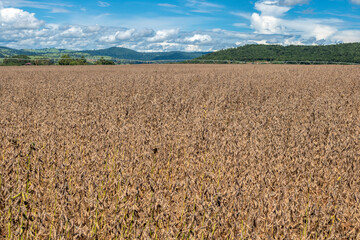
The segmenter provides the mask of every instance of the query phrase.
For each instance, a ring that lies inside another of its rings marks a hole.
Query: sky
[[[149,0],[145,1],[109,0],[96,1],[86,0],[49,0],[45,1],[35,0],[0,0],[0,46],[4,46],[19,49],[29,49],[54,48],[80,50],[87,49],[101,49],[111,47],[123,47],[144,52],[183,51],[213,51],[250,44],[312,45],[360,42],[360,0],[221,0]]]

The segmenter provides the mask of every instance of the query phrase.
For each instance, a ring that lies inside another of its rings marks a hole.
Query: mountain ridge
[[[193,59],[208,53],[209,52],[184,52],[180,51],[162,52],[140,52],[133,50],[125,48],[119,47],[112,47],[104,49],[94,50],[73,50],[52,48],[38,49],[16,49],[5,47],[0,47],[0,58],[11,57],[17,55],[26,55],[36,57],[44,57],[52,59],[59,58],[63,55],[67,54],[71,57],[81,57],[99,59],[102,57],[106,59],[119,60],[135,60],[146,61],[179,60],[188,60]]]

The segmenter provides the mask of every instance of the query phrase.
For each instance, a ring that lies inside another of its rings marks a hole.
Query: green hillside
[[[183,60],[196,58],[205,54],[200,52],[181,52],[177,51],[171,52],[152,52],[148,53],[140,52],[124,48],[116,47],[111,48],[98,50],[93,50],[81,51],[81,53],[89,54],[91,56],[105,56],[110,57],[116,59],[139,60],[147,61],[164,60]]]
[[[105,56],[110,57],[116,59],[122,59],[141,60],[145,60],[147,59],[143,59],[143,57],[142,53],[136,52],[136,51],[125,48],[116,47],[112,47],[107,49],[93,50],[89,50],[81,51],[81,53],[91,56]]]
[[[25,50],[18,50],[10,48],[4,47],[0,47],[0,56],[7,57],[13,56],[16,55],[35,55],[31,53],[30,53]]]
[[[173,52],[156,53],[148,54],[151,56],[152,60],[176,60],[180,59],[184,60],[189,59],[193,59],[203,55],[207,53],[199,52],[183,52],[175,51]]]
[[[117,47],[107,48],[109,49],[92,50],[78,51],[62,49],[57,49],[53,48],[49,49],[26,49],[18,50],[4,47],[0,47],[0,58],[11,57],[17,55],[26,55],[30,56],[34,59],[40,57],[45,58],[56,59],[61,58],[64,54],[68,54],[70,57],[77,58],[84,57],[88,59],[94,59],[94,60],[102,58],[110,60],[111,59],[116,61],[125,60],[155,61],[164,60],[188,60],[196,58],[207,53],[195,52],[152,52],[148,53],[140,52],[124,48]]]
[[[349,44],[326,45],[318,46],[291,46],[269,45],[247,45],[235,48],[232,48],[211,53],[201,56],[193,61],[210,60],[219,60],[242,61],[246,62],[263,61],[277,61],[300,62],[298,61],[331,62],[356,63],[360,63],[360,43],[351,43]]]

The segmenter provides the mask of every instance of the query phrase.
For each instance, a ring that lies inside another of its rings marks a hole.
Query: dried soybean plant
[[[0,69],[0,238],[5,239],[360,239],[360,70],[355,66],[208,65],[142,65],[105,67],[95,66],[71,67],[12,67]]]

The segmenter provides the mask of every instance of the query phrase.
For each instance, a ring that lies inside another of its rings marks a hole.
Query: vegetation
[[[88,64],[87,61],[83,55],[81,58],[76,59],[72,58],[67,54],[66,54],[62,56],[58,63],[60,65],[86,65]]]
[[[31,62],[31,58],[25,55],[17,55],[10,58],[5,58],[3,62],[3,65],[10,66],[19,66],[24,65]]]
[[[81,52],[94,56],[108,56],[115,59],[139,60],[145,61],[174,60],[181,60],[192,59],[203,55],[206,53],[196,52],[153,52],[147,53],[139,52],[132,50],[124,48],[116,47],[111,48],[99,50],[83,51]]]
[[[110,60],[107,60],[102,57],[98,60],[97,60],[95,64],[98,65],[115,65],[115,62]]]
[[[317,46],[291,46],[269,45],[248,45],[236,48],[227,49],[211,53],[199,52],[157,52],[145,53],[118,47],[96,50],[74,51],[63,49],[15,50],[15,49],[0,47],[0,58],[11,58],[17,55],[23,55],[30,56],[32,59],[41,57],[47,59],[64,57],[61,61],[62,65],[79,64],[85,64],[81,58],[90,58],[101,59],[95,64],[110,64],[108,61],[119,63],[141,63],[155,61],[164,61],[168,60],[175,61],[181,61],[186,60],[191,63],[201,62],[218,63],[230,63],[231,61],[240,62],[256,62],[303,63],[307,64],[326,63],[360,63],[360,43],[352,43],[348,44],[344,44]],[[9,64],[19,65],[19,63],[12,62]]]
[[[360,138],[360,84],[358,66],[232,65],[141,65],[122,68],[85,66],[68,68],[50,67],[1,69],[0,100],[0,239],[323,239],[360,239]]]
[[[0,54],[4,56],[5,57],[9,57],[17,55],[34,55],[33,53],[29,52],[26,50],[20,50],[4,47],[0,47]]]
[[[54,63],[50,59],[42,58],[30,58],[29,56],[25,55],[17,55],[9,58],[4,58],[3,62],[2,63],[3,66],[20,66],[28,64],[31,65],[50,65]]]
[[[114,47],[106,49],[97,50],[75,51],[63,49],[30,49],[18,50],[4,47],[0,47],[0,58],[2,54],[4,58],[5,57],[9,57],[20,54],[30,56],[34,56],[53,59],[61,58],[64,54],[72,58],[78,59],[82,57],[95,59],[99,59],[102,57],[106,60],[110,60],[118,62],[127,63],[123,60],[129,60],[131,62],[137,59],[139,62],[148,61],[171,60],[183,60],[192,59],[200,56],[206,53],[190,52],[158,52],[146,53],[138,52],[128,49],[124,48]]]
[[[35,58],[31,60],[31,63],[34,65],[53,65],[55,62],[53,60],[44,58]]]
[[[327,45],[321,46],[291,46],[269,45],[247,45],[236,48],[227,49],[204,55],[194,60],[194,62],[204,60],[220,60],[242,61],[246,62],[265,61],[297,62],[301,61],[328,62],[358,63],[360,63],[360,43],[352,43],[348,44]]]

